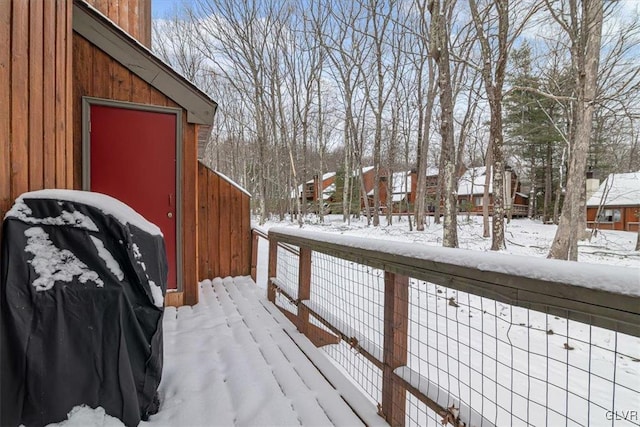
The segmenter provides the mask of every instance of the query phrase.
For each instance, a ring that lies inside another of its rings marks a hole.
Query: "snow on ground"
[[[367,226],[366,218],[352,219],[350,224],[343,223],[341,215],[327,215],[323,224],[311,215],[305,222],[303,230],[323,231],[370,238],[409,242],[435,246],[442,246],[442,224],[434,224],[430,216],[424,231],[409,231],[408,221],[407,217],[393,216],[392,225],[387,225],[386,217],[381,216],[381,227]],[[640,268],[640,253],[634,250],[637,237],[637,232],[611,231],[601,231],[589,241],[579,242],[579,262],[627,266]],[[557,225],[542,224],[540,221],[527,219],[513,219],[506,227],[505,232],[507,249],[499,252],[505,253],[546,258],[556,231]],[[482,238],[482,217],[461,215],[458,218],[458,230],[459,248],[489,252],[491,245],[491,238]],[[269,221],[260,228],[268,229],[273,226],[281,226],[300,227],[290,221]]]

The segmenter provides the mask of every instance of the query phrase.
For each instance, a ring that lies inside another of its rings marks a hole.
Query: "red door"
[[[177,115],[172,113],[139,110],[92,104],[90,110],[90,190],[110,195],[124,202],[162,230],[166,246],[169,267],[168,288],[173,289],[177,288],[176,213],[176,137]]]

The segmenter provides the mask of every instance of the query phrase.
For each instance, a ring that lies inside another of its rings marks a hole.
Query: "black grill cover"
[[[45,191],[26,194],[19,198],[3,222],[0,262],[0,425],[40,426],[66,419],[68,412],[76,405],[100,406],[129,426],[137,425],[150,409],[161,378],[163,349],[162,331],[163,299],[166,290],[167,270],[166,254],[162,235],[150,233],[122,219],[122,215],[106,214],[103,206],[47,197],[53,193]],[[112,198],[92,193],[57,191],[58,195],[91,194],[94,199],[102,197],[105,205],[121,209]]]

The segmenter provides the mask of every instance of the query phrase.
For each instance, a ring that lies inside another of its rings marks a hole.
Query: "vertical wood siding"
[[[598,223],[598,229],[605,230],[632,231],[638,231],[640,216],[640,206],[621,206],[609,205],[607,206],[603,206],[602,209],[614,209],[620,211],[620,221],[611,223],[612,222],[602,222]],[[597,207],[587,207],[587,224],[589,228],[593,228],[593,222],[595,222],[598,209]]]
[[[46,188],[71,188],[73,165],[72,132],[70,127],[72,78],[71,23],[72,0],[1,0],[0,5],[0,219],[11,206],[15,198],[24,192]]]
[[[250,275],[251,258],[251,237],[249,207],[250,200],[249,196],[209,169],[202,163],[198,161],[199,216],[198,220],[199,264],[199,273],[198,280],[217,277]]]
[[[151,0],[85,0],[115,23],[121,28],[148,48],[151,48]]]
[[[177,104],[124,67],[78,34],[73,33],[73,64],[75,71],[73,90],[74,161],[73,175],[74,187],[78,189],[82,188],[82,97],[87,96],[150,105],[180,108]],[[182,127],[183,134],[182,149],[182,223],[177,225],[182,228],[183,292],[169,297],[172,305],[193,304],[197,302],[198,257],[197,252],[197,179],[197,132],[196,125],[187,122],[187,115],[184,111]]]

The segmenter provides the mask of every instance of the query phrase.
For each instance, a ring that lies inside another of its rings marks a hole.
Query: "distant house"
[[[324,174],[321,179],[317,175],[312,179],[302,185],[298,186],[297,190],[292,194],[292,198],[298,197],[301,202],[315,203],[322,199],[324,201],[331,201],[336,190],[336,172],[329,172]]]
[[[597,190],[587,201],[587,225],[591,228],[596,227],[600,229],[634,231],[638,230],[640,218],[640,171],[633,173],[610,174]]]
[[[486,178],[486,166],[468,168],[463,174],[458,181],[458,206],[461,211],[469,211],[475,213],[482,213],[484,191]],[[513,216],[526,216],[528,211],[528,196],[520,191],[520,184],[514,171],[507,169],[504,172],[504,206],[507,211],[510,209]],[[494,196],[493,191],[493,177],[489,178],[489,212],[492,212]]]
[[[390,180],[387,173],[380,176],[379,185],[379,196],[381,209],[385,212],[388,208],[390,200],[392,207],[392,211],[396,213],[401,212],[407,212],[415,197],[415,193],[412,193],[414,187],[412,185],[412,171],[402,171],[400,172],[393,172]],[[367,194],[371,207],[373,203],[374,190],[372,187]]]
[[[486,174],[486,166],[467,168],[458,179],[458,209],[462,212],[469,211],[475,213],[482,213],[482,207]],[[520,185],[514,171],[507,169],[505,173],[505,186],[504,190],[505,209],[512,209],[513,216],[522,216],[527,214],[528,196],[519,191]],[[438,187],[439,172],[438,168],[432,167],[427,169],[426,176],[426,185],[427,209],[432,213],[435,209],[436,198]],[[410,190],[407,195],[407,199],[412,206],[416,200],[418,178],[416,170],[412,170],[409,174]],[[489,184],[490,213],[493,205],[493,183],[491,178]],[[516,189],[513,205],[511,204],[514,189]]]
[[[363,168],[362,169],[362,184],[364,188],[365,193],[367,194],[371,193],[371,200],[373,200],[373,191],[375,184],[375,170],[373,166],[368,166]],[[358,171],[353,174],[357,177]],[[381,175],[386,175],[386,173],[382,173]],[[364,203],[361,204],[364,206]]]

